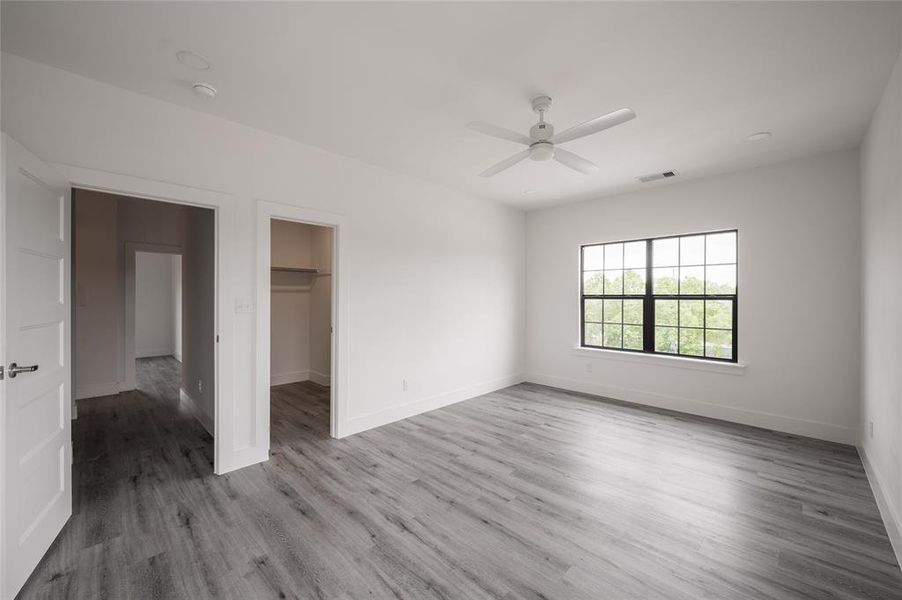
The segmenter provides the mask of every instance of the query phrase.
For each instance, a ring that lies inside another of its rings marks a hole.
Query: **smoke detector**
[[[193,85],[193,91],[199,96],[206,98],[214,98],[217,94],[217,89],[210,84],[202,82],[198,82]]]

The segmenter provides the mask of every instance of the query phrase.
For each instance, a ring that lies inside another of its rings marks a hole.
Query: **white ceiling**
[[[723,172],[858,145],[898,55],[900,44],[900,4],[867,2],[725,3],[206,3],[2,2],[2,49],[20,56],[261,129],[482,197],[529,208],[638,188],[637,176],[674,169],[684,178]],[[489,180],[475,174],[519,150],[516,144],[483,136],[464,127],[469,121],[483,120],[526,133],[536,119],[529,106],[531,96],[552,95],[554,104],[548,118],[559,131],[605,112],[628,106],[639,115],[634,121],[565,146],[602,166],[599,173],[586,177],[555,163],[525,161]],[[174,54],[186,48],[208,57],[214,68],[201,74],[178,63]],[[206,80],[220,90],[213,101],[194,97],[189,84]],[[744,138],[760,129],[773,131],[773,139],[752,144]]]

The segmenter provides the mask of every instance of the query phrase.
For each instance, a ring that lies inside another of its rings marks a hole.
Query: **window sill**
[[[696,359],[662,355],[637,353],[603,349],[587,348],[578,346],[572,349],[573,354],[594,358],[667,367],[713,372],[734,375],[745,375],[746,364]]]

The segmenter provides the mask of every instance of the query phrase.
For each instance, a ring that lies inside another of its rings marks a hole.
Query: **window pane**
[[[728,231],[584,246],[581,250],[583,297],[583,338],[587,346],[638,351],[653,351],[645,347],[646,326],[654,328],[653,350],[660,353],[731,360],[736,358],[734,313],[738,274],[737,261],[738,232]],[[646,306],[654,309],[647,321],[645,313]]]
[[[657,325],[678,326],[678,321],[677,310],[678,304],[676,300],[655,300],[655,324]]]
[[[703,353],[703,329],[681,328],[680,329],[679,353],[685,355],[701,356]]]
[[[705,261],[705,235],[679,237],[680,245],[680,265],[703,265]]]
[[[603,292],[604,276],[602,271],[588,271],[583,273],[583,293],[588,294],[602,294]]]
[[[595,246],[587,246],[583,248],[583,271],[596,270],[603,270],[603,257],[604,247],[600,245]]]
[[[643,322],[643,300],[623,300],[623,322],[628,324],[641,325]]]
[[[623,284],[624,294],[645,294],[645,269],[632,269],[624,271],[624,280]]]
[[[603,345],[602,328],[602,324],[586,323],[584,331],[584,342],[586,345],[597,346]]]
[[[643,350],[643,330],[642,326],[634,325],[624,325],[623,330],[623,347],[627,349],[638,350]]]
[[[718,266],[711,266],[706,268],[706,294],[734,294],[736,290],[736,265],[720,265]]]
[[[622,347],[622,325],[616,324],[604,324],[604,346],[618,348]]]
[[[604,271],[604,293],[609,295],[614,294],[619,295],[623,293],[623,271],[621,270]]]
[[[680,277],[679,294],[704,294],[705,279],[704,279],[705,267],[680,267]]]
[[[704,300],[679,300],[679,306],[680,316],[679,325],[682,327],[704,327]]]
[[[658,239],[653,241],[653,266],[658,267],[674,266],[678,265],[679,238],[669,238],[665,239]]]
[[[733,302],[729,300],[709,300],[705,302],[705,308],[706,312],[705,317],[705,323],[706,327],[713,328],[732,329],[732,306]]]
[[[595,299],[586,299],[584,302],[584,320],[587,322],[602,322],[602,311],[603,301]]]
[[[604,322],[609,323],[622,323],[622,301],[618,299],[616,300],[604,299]]]
[[[653,269],[653,294],[672,294],[674,295],[678,293],[677,278],[678,269],[675,267],[667,267],[663,268],[657,268]]]
[[[716,330],[706,330],[705,335],[705,356],[715,358],[728,359],[732,359],[733,348],[732,335],[732,331]]]
[[[736,262],[736,232],[726,232],[728,233],[711,234],[706,236],[706,264],[723,264]]]
[[[673,353],[677,353],[678,346],[677,343],[677,335],[678,329],[674,327],[655,327],[655,351],[660,352]]]
[[[605,250],[605,269],[621,269],[623,266],[623,248],[624,244],[620,243],[614,244],[607,244],[604,246]]]
[[[624,244],[624,268],[645,268],[646,264],[646,241],[638,241]]]

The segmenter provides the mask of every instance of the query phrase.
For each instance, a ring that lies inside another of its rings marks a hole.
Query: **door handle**
[[[37,364],[33,365],[20,367],[14,362],[9,365],[8,372],[9,378],[15,378],[18,373],[25,373],[37,371],[39,367]]]

